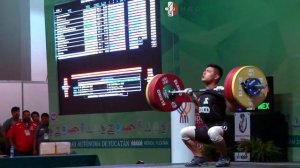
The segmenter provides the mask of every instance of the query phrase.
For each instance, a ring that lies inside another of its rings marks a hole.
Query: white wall
[[[30,23],[23,23],[26,24],[30,24],[30,45],[31,77],[31,81],[21,81],[1,80],[0,83],[0,124],[2,124],[6,119],[11,117],[10,109],[14,106],[18,106],[22,109],[20,110],[38,111],[40,114],[44,112],[50,113],[49,112],[48,85],[47,80],[47,70],[46,47],[45,29],[44,10],[44,0],[31,0],[25,1],[21,1],[27,5],[30,5]],[[25,21],[20,18],[20,20]],[[27,64],[23,64],[23,66]]]
[[[20,82],[14,81],[0,81],[0,104],[0,123],[3,124],[3,123],[6,119],[11,117],[11,108],[14,106],[20,106],[21,108],[22,103],[21,90],[22,90]]]
[[[3,122],[7,119],[11,117],[11,109],[13,106],[17,106],[21,108],[21,112],[23,110],[36,111],[40,113],[40,114],[44,112],[49,112],[48,89],[48,83],[46,82],[36,82],[28,81],[30,82],[12,81],[0,81],[0,116],[0,123],[3,124]]]
[[[31,54],[31,80],[34,81],[47,81],[47,68],[46,49],[46,42],[45,27],[44,6],[44,1],[42,0],[30,0],[30,22]]]

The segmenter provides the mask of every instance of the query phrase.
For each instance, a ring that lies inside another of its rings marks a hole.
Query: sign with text
[[[235,161],[242,161],[246,162],[250,161],[250,153],[244,152],[235,152],[235,153],[234,157]]]

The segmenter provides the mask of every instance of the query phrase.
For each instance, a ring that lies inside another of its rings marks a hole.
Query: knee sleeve
[[[189,126],[187,127],[186,127],[182,129],[181,130],[180,132],[182,140],[185,141],[187,141],[191,139],[195,139],[195,128],[197,127],[193,126]]]
[[[222,127],[220,126],[215,126],[211,127],[208,131],[208,134],[212,142],[217,143],[223,140],[223,132],[224,134]]]

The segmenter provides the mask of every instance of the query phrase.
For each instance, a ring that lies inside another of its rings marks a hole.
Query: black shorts
[[[195,140],[199,141],[199,142],[207,144],[211,144],[212,142],[210,139],[209,135],[208,137],[208,129],[205,125],[204,127],[196,127],[195,132]]]

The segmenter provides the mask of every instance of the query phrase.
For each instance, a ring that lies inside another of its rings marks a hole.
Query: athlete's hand
[[[187,95],[191,96],[193,92],[192,88],[187,88],[182,91]]]
[[[213,89],[216,91],[224,91],[224,87],[222,86],[218,86]]]

